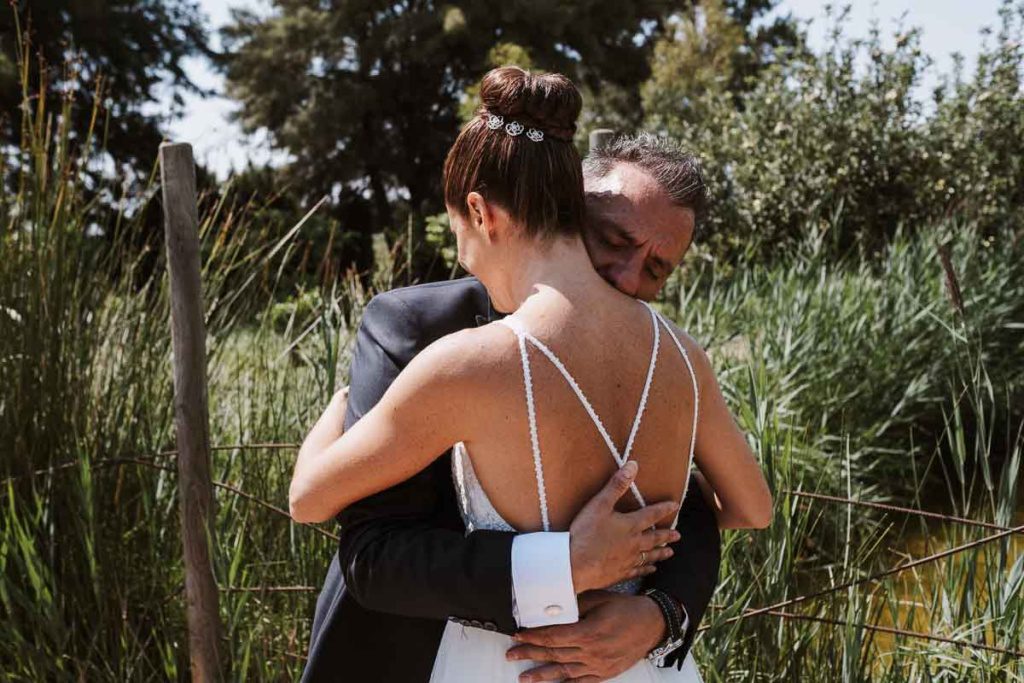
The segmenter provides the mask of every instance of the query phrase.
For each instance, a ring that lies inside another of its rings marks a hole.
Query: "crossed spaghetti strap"
[[[553,351],[529,332],[517,317],[510,315],[498,321],[510,329],[517,337],[523,372],[532,451],[543,529],[550,532],[550,526],[541,452],[538,435],[532,375],[527,346],[527,341],[544,354],[564,378],[591,419],[604,441],[610,453],[620,467],[628,461],[645,411],[656,366],[660,343],[660,327],[664,327],[684,359],[690,374],[694,391],[694,418],[687,466],[692,466],[697,420],[698,392],[696,378],[688,354],[671,329],[665,319],[647,303],[642,301],[651,315],[653,334],[652,354],[640,400],[624,450],[620,452],[608,432],[599,416],[573,376]],[[635,482],[629,487],[640,506],[647,505]],[[681,497],[685,497],[689,481],[688,476]]]

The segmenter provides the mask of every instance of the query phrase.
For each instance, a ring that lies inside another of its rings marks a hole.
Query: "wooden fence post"
[[[180,520],[183,548],[190,660],[193,681],[213,681],[221,679],[220,657],[221,645],[218,595],[210,549],[214,539],[214,503],[210,461],[204,312],[201,288],[195,169],[191,145],[182,143],[163,143],[159,151],[168,267],[170,280],[175,420],[178,459]]]
[[[589,135],[589,151],[594,152],[607,144],[614,138],[615,134],[614,130],[602,128],[592,130]]]

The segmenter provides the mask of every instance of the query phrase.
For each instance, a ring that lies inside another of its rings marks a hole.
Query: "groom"
[[[447,456],[405,482],[350,506],[339,515],[341,539],[316,606],[309,656],[302,681],[428,681],[446,618],[466,625],[518,635],[509,657],[547,662],[524,674],[521,680],[607,679],[619,674],[653,651],[664,665],[682,666],[717,582],[721,543],[713,511],[695,486],[682,506],[671,558],[664,549],[642,554],[636,565],[661,560],[643,584],[653,596],[596,592],[575,598],[571,579],[581,571],[599,571],[607,552],[652,523],[649,509],[626,514],[613,511],[614,500],[628,489],[628,475],[621,469],[577,516],[569,532],[518,534],[485,530],[464,533]],[[615,140],[583,161],[588,220],[582,234],[597,272],[622,292],[647,301],[655,297],[688,248],[704,208],[705,187],[698,161],[666,140],[645,134]],[[395,290],[375,297],[364,313],[350,370],[351,393],[340,392],[314,430],[335,430],[348,429],[377,402],[398,374],[418,352],[443,335],[500,318],[478,279],[466,278]],[[681,631],[664,610],[666,601],[684,615]]]

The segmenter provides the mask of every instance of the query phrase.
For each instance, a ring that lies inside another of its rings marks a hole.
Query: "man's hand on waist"
[[[578,623],[526,629],[514,636],[520,644],[508,651],[507,656],[510,660],[532,660],[545,663],[520,675],[521,682],[574,680],[589,677],[604,680],[621,674],[642,659],[665,639],[667,631],[664,619],[658,607],[650,598],[603,591],[594,591],[579,596],[581,619]]]

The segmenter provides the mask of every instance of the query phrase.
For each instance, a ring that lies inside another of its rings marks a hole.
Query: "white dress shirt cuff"
[[[538,532],[518,535],[513,539],[512,550],[513,612],[519,627],[524,628],[573,623],[580,620],[575,590],[573,586],[570,559],[570,534],[566,532]]]

